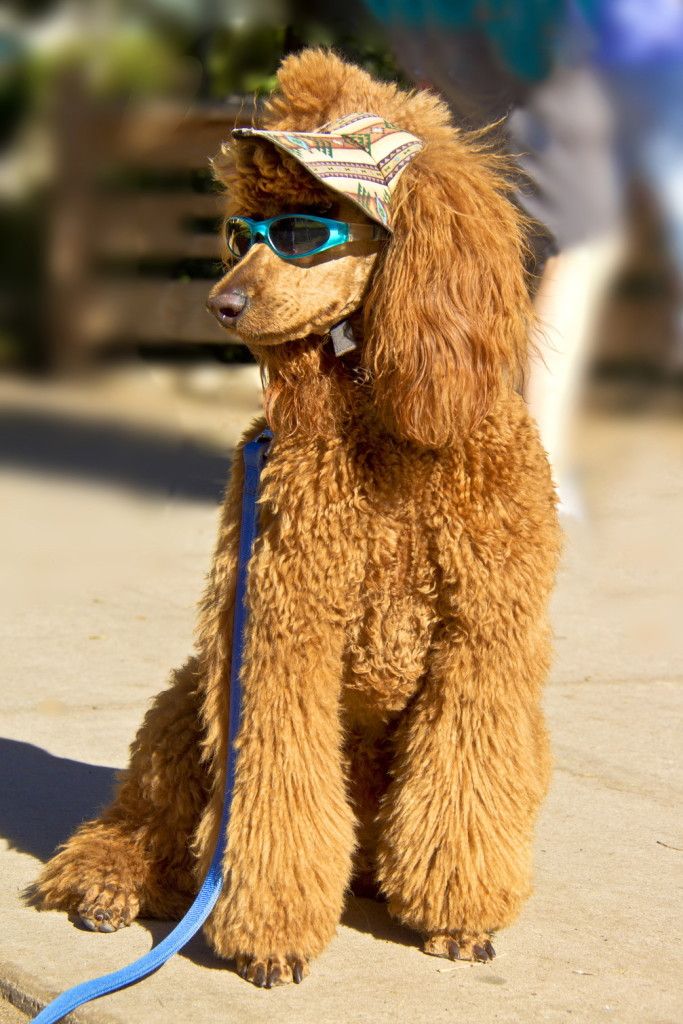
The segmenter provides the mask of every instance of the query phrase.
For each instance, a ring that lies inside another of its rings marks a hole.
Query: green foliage
[[[276,18],[256,17],[242,21],[216,17],[215,23],[199,25],[191,19],[161,17],[150,8],[113,9],[108,21],[91,16],[92,10],[84,6],[82,20],[69,22],[56,33],[51,45],[33,48],[21,31],[20,24],[0,38],[0,51],[12,50],[21,53],[21,66],[30,94],[39,102],[50,94],[53,81],[68,67],[80,67],[84,82],[95,97],[127,98],[184,94],[189,98],[201,91],[202,97],[219,99],[232,94],[264,94],[274,89],[276,69],[283,55],[306,45],[330,46],[383,79],[401,78],[379,27],[365,14],[363,6],[352,6],[343,16],[336,11],[323,11],[318,4],[300,5],[293,3]],[[51,11],[53,16],[63,9],[58,5]]]
[[[176,89],[182,70],[182,55],[170,39],[152,31],[140,21],[119,23],[114,31],[86,32],[65,40],[57,47],[28,54],[27,69],[34,97],[39,102],[49,96],[55,79],[68,68],[78,68],[89,92],[96,97],[162,96]]]
[[[206,64],[211,94],[217,98],[232,94],[262,94],[272,91],[275,85],[275,73],[283,51],[285,36],[284,26],[257,25],[238,27],[225,27],[215,30],[211,35]]]

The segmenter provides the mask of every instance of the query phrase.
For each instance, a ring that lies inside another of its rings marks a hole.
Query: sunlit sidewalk
[[[682,1019],[674,898],[683,844],[680,828],[681,767],[673,741],[683,663],[680,633],[683,421],[661,414],[615,416],[593,413],[580,423],[578,457],[586,520],[567,524],[566,550],[554,606],[557,655],[546,700],[557,765],[537,838],[536,891],[518,924],[498,935],[493,965],[452,964],[421,955],[410,934],[390,922],[382,905],[351,899],[337,936],[302,986],[266,992],[247,985],[212,956],[200,937],[154,977],[78,1012],[78,1020],[97,1022],[171,1021],[300,1024],[427,1022],[599,1022],[662,1024]],[[112,936],[77,930],[64,915],[25,908],[20,895],[56,844],[105,800],[148,702],[191,648],[194,613],[214,543],[217,507],[238,432],[259,409],[258,377],[252,366],[201,371],[121,370],[80,386],[0,381],[0,498],[3,514],[2,666],[0,765],[0,914],[0,992],[27,1009],[75,983],[131,961],[168,931],[164,923],[142,922]]]

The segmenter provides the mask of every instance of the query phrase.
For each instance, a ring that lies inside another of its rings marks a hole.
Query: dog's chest
[[[429,541],[425,524],[429,467],[405,464],[405,459],[387,451],[361,453],[340,445],[337,449],[281,450],[263,492],[270,556],[285,555],[287,567],[293,565],[293,552],[302,562],[301,581],[313,588],[319,615],[326,611],[343,628],[342,699],[349,719],[390,718],[403,709],[422,681],[435,622],[436,587],[435,569],[428,556]]]
[[[343,702],[350,718],[390,718],[401,711],[416,691],[425,672],[429,647],[435,622],[434,607],[435,583],[427,555],[427,539],[415,515],[406,515],[401,519],[371,517],[367,524],[364,577],[358,593],[357,604],[347,620],[343,675]]]

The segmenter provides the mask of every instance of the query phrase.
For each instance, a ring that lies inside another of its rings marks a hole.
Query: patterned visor
[[[370,217],[391,231],[390,215],[392,195],[399,177],[408,164],[424,146],[421,140],[374,114],[354,113],[328,123],[315,132],[272,131],[255,128],[237,128],[231,133],[235,139],[264,138],[294,157],[313,175],[325,185],[356,203]]]

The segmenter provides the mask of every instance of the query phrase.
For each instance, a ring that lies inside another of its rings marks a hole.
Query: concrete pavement
[[[492,965],[451,964],[424,956],[379,904],[353,899],[336,937],[302,986],[264,992],[247,985],[213,958],[200,937],[153,978],[79,1011],[78,1020],[101,1023],[156,1021],[380,1024],[397,1021],[558,1022],[669,1024],[682,1020],[679,907],[683,842],[680,826],[681,767],[675,740],[683,662],[680,634],[683,423],[670,415],[606,417],[593,412],[582,419],[578,445],[590,521],[570,526],[554,608],[556,658],[546,699],[556,761],[553,785],[537,831],[536,892],[516,925],[497,936],[498,957]],[[22,904],[21,893],[58,841],[105,800],[147,703],[191,648],[194,611],[214,541],[216,505],[234,441],[258,405],[258,382],[252,369],[116,372],[84,385],[40,386],[0,380],[0,433],[3,587],[0,770],[0,995],[28,1011],[71,984],[127,963],[168,932],[164,923],[142,922],[111,936],[78,931],[59,913],[40,914]],[[0,1022],[23,1019],[10,1009],[0,1008]]]
[[[0,1024],[24,1024],[29,1019],[25,1013],[23,1013],[10,1003],[2,999],[0,1002]]]

